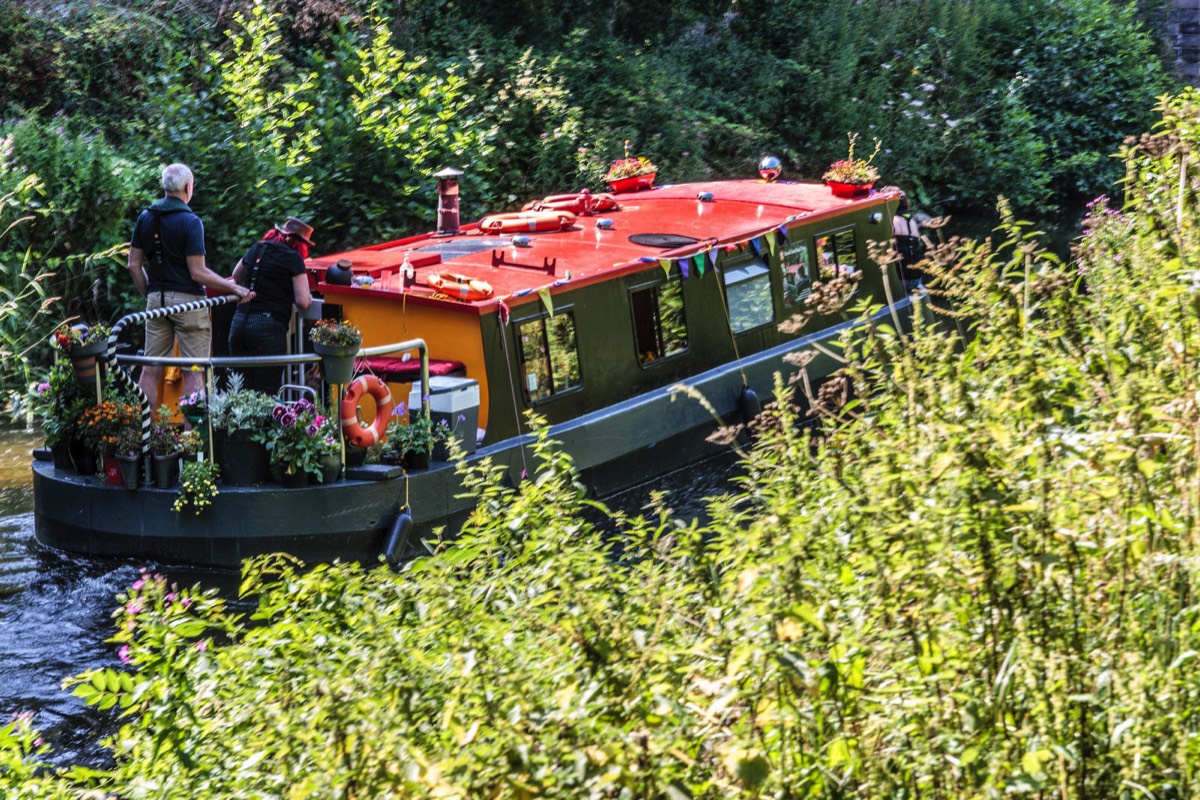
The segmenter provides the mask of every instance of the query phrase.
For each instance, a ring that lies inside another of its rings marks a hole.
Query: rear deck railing
[[[170,307],[139,312],[125,316],[115,324],[110,335],[105,358],[113,368],[111,373],[130,390],[135,390],[141,401],[142,433],[142,453],[147,452],[153,411],[148,399],[131,373],[134,366],[176,367],[189,371],[198,368],[202,371],[206,394],[211,397],[215,391],[214,376],[217,371],[261,367],[298,365],[319,363],[322,357],[313,353],[300,353],[264,356],[190,358],[176,357],[151,357],[117,352],[119,333],[128,325],[180,312],[197,310],[235,302],[237,298],[226,296],[195,301]],[[421,387],[429,387],[429,355],[425,340],[417,338],[384,345],[361,348],[355,359],[417,350],[420,361]],[[422,412],[428,420],[431,416],[428,391],[422,391]],[[213,443],[211,419],[206,414],[205,425],[210,454]],[[344,467],[345,461],[345,436],[339,424],[340,457]],[[339,384],[328,384],[334,388],[333,396],[335,404],[342,394],[343,386]],[[100,392],[101,370],[96,370],[98,397]]]

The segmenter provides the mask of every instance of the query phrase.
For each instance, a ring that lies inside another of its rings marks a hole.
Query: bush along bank
[[[113,643],[122,664],[68,682],[74,692],[126,715],[108,771],[37,769],[45,754],[28,719],[13,720],[0,740],[0,787],[47,797],[75,797],[88,787],[135,797],[740,797],[795,796],[962,798],[1035,793],[1077,798],[1118,797],[1131,785],[1157,797],[1188,796],[1197,782],[1197,587],[1196,442],[1200,440],[1195,361],[1200,349],[1200,307],[1190,266],[1200,253],[1192,227],[1199,191],[1189,163],[1200,142],[1191,126],[1200,98],[1190,91],[1161,103],[1162,127],[1123,151],[1130,179],[1124,208],[1097,201],[1070,265],[1041,250],[1031,229],[1009,216],[991,240],[936,247],[926,268],[937,320],[902,342],[885,327],[844,343],[845,370],[822,388],[794,381],[795,400],[765,414],[736,493],[712,502],[710,525],[682,524],[666,508],[641,519],[619,518],[616,538],[594,528],[568,460],[542,438],[528,480],[514,490],[483,468],[465,476],[480,505],[459,539],[401,572],[336,564],[302,570],[282,556],[247,565],[243,592],[258,599],[253,622],[229,612],[215,593],[176,587],[148,572],[120,597]],[[809,414],[821,418],[817,431],[797,424]]]

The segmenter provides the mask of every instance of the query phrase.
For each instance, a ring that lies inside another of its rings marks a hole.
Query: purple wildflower
[[[284,416],[288,413],[288,409],[283,405],[280,404],[275,406],[272,411],[272,418],[276,421],[281,421]]]
[[[307,435],[312,436],[316,436],[319,431],[320,427],[315,421],[307,425],[306,431]]]
[[[50,390],[50,384],[45,382],[38,384],[36,391],[39,396],[43,395]]]
[[[284,413],[278,420],[281,425],[285,428],[291,428],[297,423],[297,415],[293,412],[289,410]]]
[[[122,664],[130,664],[130,646],[126,644],[121,646],[117,653],[118,657]]]

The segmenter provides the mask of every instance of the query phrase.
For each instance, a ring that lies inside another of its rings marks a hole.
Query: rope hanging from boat
[[[125,326],[131,323],[166,317],[172,314],[199,310],[237,301],[236,295],[225,295],[156,309],[137,312],[124,316],[114,324],[108,339],[104,358],[113,367],[112,371],[116,379],[125,389],[136,391],[136,396],[140,399],[141,429],[141,452],[148,450],[153,411],[150,407],[148,399],[127,368],[117,362],[115,356],[119,335]]]
[[[512,363],[507,345],[507,333],[506,314],[498,312],[496,317],[501,329],[500,336],[506,363],[506,373],[508,377],[518,437],[522,435],[521,424],[521,417],[513,379]],[[528,469],[525,451],[525,446],[522,442],[519,447],[522,464],[522,479],[528,476]]]

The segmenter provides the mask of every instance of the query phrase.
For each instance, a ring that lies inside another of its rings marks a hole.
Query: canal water
[[[95,711],[60,687],[63,680],[91,668],[119,666],[115,645],[106,641],[111,634],[115,595],[135,580],[141,567],[160,568],[155,564],[77,557],[41,546],[35,541],[30,466],[30,452],[41,444],[40,435],[0,429],[0,719],[7,720],[15,713],[34,712],[34,722],[53,749],[51,760],[59,764],[103,765],[106,751],[99,745],[102,738],[116,731],[115,714]],[[652,488],[664,490],[676,518],[704,517],[705,497],[727,490],[735,466],[731,459],[717,459],[676,472],[651,486],[644,486],[604,500],[609,507],[639,514]],[[172,579],[186,585],[197,583],[220,588],[227,598],[234,599],[237,583],[236,575],[170,568],[160,569]]]

